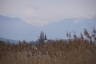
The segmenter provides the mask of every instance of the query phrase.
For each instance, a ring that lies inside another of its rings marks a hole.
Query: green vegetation
[[[46,42],[45,44],[44,40],[43,40],[43,44],[40,40],[40,42],[35,44],[35,43],[23,41],[22,42],[20,41],[17,43],[16,44],[7,42],[0,41],[0,64],[96,64],[96,32],[95,28],[90,34],[85,28],[84,33],[81,33],[80,36],[74,35],[72,36],[71,34],[67,33],[68,40],[50,40],[46,41]],[[39,36],[42,37],[41,39],[41,41],[44,38],[41,36],[43,35]],[[47,40],[47,37],[46,38]]]

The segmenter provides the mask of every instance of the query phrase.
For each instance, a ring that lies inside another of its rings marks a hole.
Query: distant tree
[[[76,34],[73,35],[74,39],[77,39],[78,38]]]
[[[45,32],[41,32],[40,34],[39,41],[40,43],[44,43],[45,40],[47,40],[46,34],[43,33]]]
[[[94,28],[92,33],[92,37],[95,42],[96,40],[96,29]]]
[[[85,37],[89,39],[91,44],[92,41],[92,38],[89,32],[85,29],[84,28],[84,33]]]
[[[68,39],[69,38],[70,41],[71,37],[71,33],[67,33],[66,35]]]
[[[47,40],[47,37],[45,33],[45,40]]]
[[[84,37],[82,33],[80,35],[81,40],[84,40]]]

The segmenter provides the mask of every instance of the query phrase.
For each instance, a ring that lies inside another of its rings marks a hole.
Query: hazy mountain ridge
[[[10,39],[23,40],[29,40],[27,41],[35,40],[37,39],[40,32],[43,31],[47,34],[50,39],[57,39],[55,38],[60,39],[65,38],[65,36],[63,36],[67,33],[66,32],[74,33],[75,32],[79,34],[79,33],[83,31],[84,28],[88,29],[89,30],[90,30],[94,27],[96,27],[95,24],[96,26],[96,19],[65,19],[58,22],[55,22],[51,24],[44,26],[39,26],[41,27],[35,26],[31,26],[33,25],[29,24],[22,20],[18,18],[13,18],[5,16],[0,16],[0,37],[9,38],[10,36]]]
[[[19,42],[16,40],[8,39],[0,37],[0,41],[8,42],[13,43]]]

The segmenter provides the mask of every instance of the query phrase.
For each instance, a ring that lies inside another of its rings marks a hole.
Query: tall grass
[[[80,34],[80,36],[78,36],[75,34],[72,36],[71,34],[67,33],[67,37],[70,39],[66,40],[54,40],[50,41],[50,40],[45,43],[39,43],[35,44],[30,42],[23,41],[19,41],[17,44],[4,42],[2,41],[0,41],[0,64],[96,64],[96,31],[95,29],[90,33],[85,29],[83,33]],[[75,38],[72,38],[73,37]]]

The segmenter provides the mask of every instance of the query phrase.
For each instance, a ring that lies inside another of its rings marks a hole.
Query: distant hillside
[[[19,42],[18,41],[10,39],[8,39],[0,37],[0,41],[8,42],[13,43]]]

